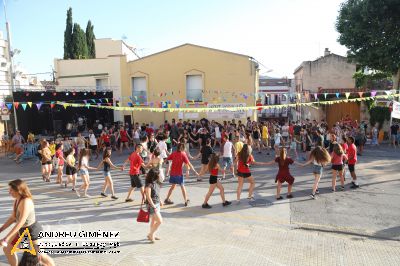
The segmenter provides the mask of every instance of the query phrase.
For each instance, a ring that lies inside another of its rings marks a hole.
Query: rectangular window
[[[137,102],[139,102],[141,104],[145,103],[147,100],[147,85],[146,78],[144,77],[133,77],[132,80],[132,100],[134,104]]]
[[[202,93],[203,87],[203,80],[201,75],[187,75],[186,78],[186,97],[187,101],[189,101],[202,102],[203,100],[203,91]]]
[[[108,79],[106,78],[102,78],[104,79],[96,79],[96,90],[106,90],[108,87]]]

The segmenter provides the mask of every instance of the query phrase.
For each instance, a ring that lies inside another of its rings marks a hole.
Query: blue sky
[[[123,0],[106,1],[102,0],[77,0],[73,1],[53,0],[7,0],[7,14],[11,27],[13,48],[18,48],[22,52],[15,57],[15,63],[20,62],[28,73],[34,73],[51,71],[54,58],[63,58],[63,39],[67,8],[73,7],[73,21],[79,23],[85,30],[88,19],[92,20],[96,37],[119,39],[126,35],[126,42],[138,49],[138,53],[143,56],[173,47],[185,43],[191,43],[249,55],[255,58],[268,68],[273,69],[268,75],[277,77],[286,76],[291,77],[295,68],[303,61],[313,60],[322,55],[325,47],[329,47],[332,52],[345,55],[347,49],[336,42],[338,35],[334,27],[339,5],[343,0],[195,0],[155,0],[151,1]],[[0,27],[5,37],[5,23],[3,7],[0,16]],[[49,75],[39,76],[44,79],[50,79]],[[267,69],[260,69],[262,74]]]

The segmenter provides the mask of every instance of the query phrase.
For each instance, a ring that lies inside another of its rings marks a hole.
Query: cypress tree
[[[72,9],[73,8],[69,8],[67,12],[66,27],[64,34],[64,59],[71,59],[73,54],[72,36],[73,32],[72,10]]]
[[[94,27],[91,22],[90,19],[87,24],[86,31],[86,39],[88,51],[88,58],[95,58],[95,45],[94,41],[95,37],[94,32]]]
[[[85,32],[83,31],[78,23],[74,23],[72,38],[73,48],[73,54],[72,59],[83,59],[88,58],[88,51]]]

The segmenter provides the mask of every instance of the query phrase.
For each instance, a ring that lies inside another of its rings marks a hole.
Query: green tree
[[[73,54],[72,59],[84,59],[88,58],[88,49],[86,41],[86,36],[84,31],[83,31],[78,23],[74,23],[72,38],[73,48]]]
[[[66,27],[64,34],[64,59],[71,59],[73,54],[72,36],[73,32],[73,27],[72,12],[72,8],[69,8],[67,12]]]
[[[399,88],[400,68],[400,7],[399,0],[348,0],[341,5],[336,24],[336,28],[340,35],[338,39],[339,43],[348,47],[348,57],[362,66],[377,70],[384,72],[390,72],[393,76],[395,90]]]
[[[91,22],[90,19],[87,24],[86,31],[86,39],[88,50],[88,54],[89,58],[95,58],[95,46],[94,39],[95,41],[94,27]]]

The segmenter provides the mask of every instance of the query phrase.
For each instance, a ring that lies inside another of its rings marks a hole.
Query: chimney
[[[329,55],[330,53],[329,49],[327,48],[325,48],[324,55],[325,56]]]

